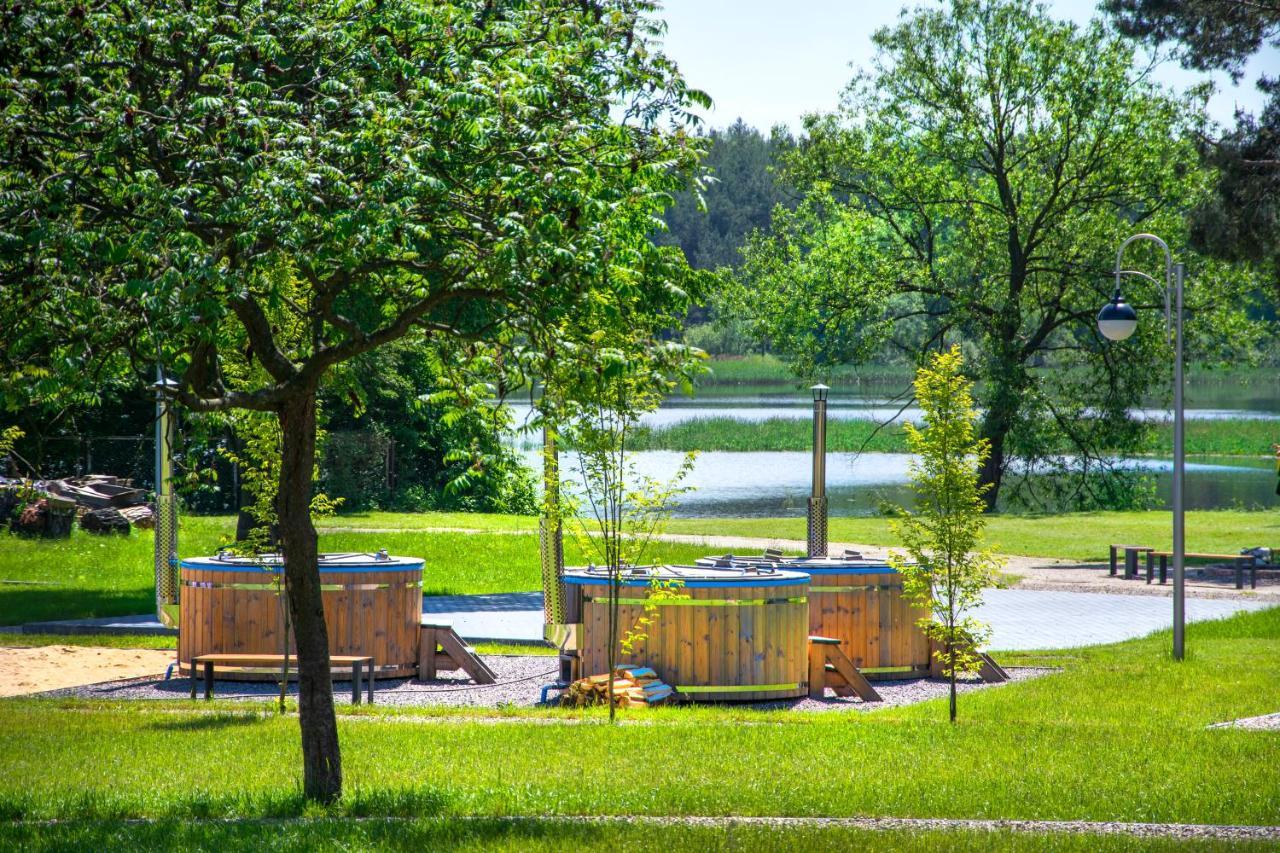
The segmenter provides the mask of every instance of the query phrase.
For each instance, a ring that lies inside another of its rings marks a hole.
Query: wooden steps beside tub
[[[837,638],[809,636],[809,698],[822,698],[827,687],[831,687],[838,697],[848,697],[856,696],[866,702],[882,701],[882,698],[867,679],[857,668],[841,648],[841,641]]]
[[[495,684],[497,676],[476,653],[473,647],[467,646],[449,623],[422,617],[420,631],[418,671],[420,680],[435,680],[439,671],[463,670],[478,684]]]

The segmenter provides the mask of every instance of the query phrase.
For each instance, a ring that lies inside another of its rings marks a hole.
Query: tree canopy
[[[1280,79],[1263,76],[1256,84],[1270,99],[1258,115],[1237,110],[1236,125],[1218,137],[1202,136],[1201,151],[1207,163],[1219,171],[1216,193],[1192,214],[1192,238],[1199,249],[1227,259],[1255,262],[1268,270],[1276,303],[1280,305]],[[1245,62],[1266,45],[1280,49],[1280,3],[1263,0],[1106,0],[1104,7],[1115,16],[1121,31],[1156,44],[1176,42],[1183,66],[1200,70],[1226,69],[1237,82],[1243,74]]]
[[[362,355],[406,336],[439,352],[441,363],[502,371],[502,349],[549,337],[564,319],[588,309],[605,322],[622,322],[624,303],[629,324],[683,314],[688,298],[679,252],[654,246],[648,237],[684,173],[698,163],[702,143],[683,129],[705,96],[687,86],[653,40],[659,31],[648,0],[528,0],[519,3],[338,0],[160,3],[138,0],[88,7],[66,0],[35,0],[4,12],[0,41],[8,72],[0,83],[0,284],[6,292],[6,403],[75,386],[110,359],[125,360],[141,378],[162,364],[184,406],[200,412],[238,408],[271,412],[279,419],[283,441],[278,513],[297,648],[306,795],[329,801],[341,791],[341,772],[316,559],[316,536],[310,518],[318,388],[323,378]]]
[[[1191,135],[1204,115],[1199,98],[1176,98],[1153,84],[1135,63],[1133,45],[1096,23],[1083,29],[1053,19],[1030,0],[955,0],[944,9],[919,11],[873,36],[878,52],[872,68],[855,77],[838,112],[805,118],[807,138],[786,161],[786,178],[805,193],[797,211],[775,210],[772,233],[752,240],[743,272],[742,309],[803,374],[820,374],[826,365],[866,358],[886,341],[914,358],[952,342],[963,342],[979,386],[983,438],[991,445],[982,478],[991,507],[1012,460],[1063,474],[1101,471],[1101,476],[1024,479],[1019,487],[1062,486],[1071,505],[1124,501],[1130,481],[1110,466],[1113,450],[1140,442],[1144,427],[1127,417],[1127,409],[1165,375],[1162,338],[1154,323],[1123,351],[1101,346],[1092,319],[1109,294],[1115,247],[1136,230],[1155,230],[1180,248],[1186,244],[1185,212],[1203,198],[1212,176],[1200,167]],[[1192,272],[1201,295],[1223,283],[1218,273],[1198,264]],[[1159,304],[1154,292],[1139,301]]]

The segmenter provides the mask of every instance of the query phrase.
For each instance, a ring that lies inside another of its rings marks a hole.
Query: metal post
[[[563,633],[559,628],[565,621],[565,614],[561,581],[564,569],[562,525],[559,518],[559,473],[558,450],[554,435],[550,427],[544,427],[543,433],[544,495],[544,512],[539,524],[541,574],[544,598],[544,634],[549,641]]]
[[[1185,264],[1179,263],[1173,266],[1174,288],[1174,341],[1175,355],[1174,378],[1174,462],[1172,495],[1173,513],[1173,658],[1178,661],[1184,659],[1185,613],[1185,535],[1184,494],[1185,482],[1183,345],[1183,305]]]
[[[157,366],[156,406],[155,492],[156,498],[154,560],[157,617],[164,624],[175,627],[179,599],[177,561],[177,522],[176,501],[172,484],[172,460],[173,446],[176,435],[176,420],[170,396],[171,382],[165,379],[162,368]]]
[[[828,550],[828,501],[825,491],[825,464],[826,442],[827,400],[829,388],[821,383],[811,387],[814,398],[813,425],[813,447],[811,496],[808,505],[808,557],[826,557]]]

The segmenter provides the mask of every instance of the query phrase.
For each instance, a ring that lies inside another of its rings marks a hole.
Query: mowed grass
[[[524,516],[447,513],[365,513],[322,519],[319,525],[321,550],[371,552],[380,548],[425,559],[424,592],[429,595],[531,591],[540,588],[536,519]],[[0,532],[0,626],[29,622],[150,612],[153,606],[152,537],[145,531],[125,537],[98,537],[76,530],[69,541],[31,540]],[[1157,548],[1171,547],[1171,516],[1165,512],[1100,512],[1041,516],[993,515],[988,521],[988,539],[1001,553],[1089,561],[1105,560],[1109,543],[1147,544]],[[726,550],[710,539],[721,535],[804,541],[804,518],[743,519],[673,519],[667,532],[708,538],[704,543],[653,542],[648,557],[657,562],[686,563],[704,554]],[[1200,511],[1187,513],[1188,550],[1229,553],[1253,546],[1280,548],[1280,512]],[[234,521],[229,517],[183,517],[180,540],[182,555],[211,554],[231,537]],[[831,518],[830,540],[884,546],[899,544],[886,519],[875,517]],[[566,539],[566,561],[579,565],[587,559],[570,536]]]
[[[161,821],[141,823],[119,821],[0,825],[0,843],[26,850],[153,849],[213,850],[268,848],[275,851],[382,850],[523,851],[651,851],[831,850],[884,849],[930,853],[941,850],[981,853],[988,851],[1169,851],[1186,849],[1184,844],[1170,839],[1088,834],[1062,835],[976,830],[876,830],[837,825],[778,826],[743,824],[730,826],[658,825],[620,821],[575,821],[536,819],[342,819],[322,818],[287,821]],[[1274,849],[1270,843],[1210,840],[1198,842],[1196,848],[1213,851]]]
[[[223,702],[112,703],[30,699],[0,700],[0,820],[85,820],[385,816],[725,815],[874,816],[1274,824],[1280,821],[1280,733],[1206,728],[1210,723],[1280,710],[1280,608],[1188,626],[1188,660],[1168,660],[1168,632],[1112,646],[1018,656],[1019,662],[1055,662],[1064,669],[1053,675],[961,696],[959,724],[948,724],[943,701],[866,713],[759,712],[733,706],[636,710],[611,727],[597,710],[453,711],[382,707],[344,709],[340,723],[347,794],[335,810],[317,813],[300,799],[297,719]]]
[[[1110,543],[1145,544],[1162,550],[1171,547],[1171,514],[1164,511],[1106,511],[1049,515],[994,515],[987,518],[988,540],[1003,553],[1087,561],[1105,561]],[[1262,546],[1280,549],[1280,510],[1264,511],[1191,511],[1186,514],[1188,551],[1232,553],[1246,547]],[[453,526],[487,530],[536,530],[536,519],[520,516],[425,513],[370,513],[326,519],[324,523],[336,527],[369,527],[396,531]],[[783,518],[705,519],[689,518],[672,519],[667,526],[667,533],[711,537],[724,536],[806,540],[806,520],[802,517]],[[834,517],[829,521],[829,539],[888,547],[899,544],[886,518],[878,517]],[[724,547],[709,544],[692,546],[699,553],[723,552]]]
[[[812,446],[812,425],[808,419],[773,418],[757,421],[745,421],[728,417],[705,417],[656,428],[641,427],[629,442],[634,450],[715,451],[809,451]],[[1280,441],[1280,424],[1273,420],[1249,419],[1191,420],[1186,423],[1186,450],[1189,455],[1261,457],[1270,455],[1272,445]],[[873,421],[835,418],[828,421],[828,449],[832,452],[908,452],[906,434],[899,424],[881,426]],[[1159,426],[1150,451],[1157,455],[1169,454],[1172,440],[1171,425]]]
[[[1087,561],[1106,561],[1110,543],[1148,545],[1161,550],[1172,546],[1171,514],[1163,511],[1131,512],[1117,511],[1036,516],[996,515],[987,519],[987,540],[999,553]],[[1242,548],[1260,546],[1280,549],[1280,511],[1191,511],[1186,514],[1186,550],[1213,553],[1236,553]],[[673,519],[668,531],[694,535],[741,536],[805,540],[806,520],[802,517],[761,519]],[[835,542],[848,542],[889,547],[899,544],[888,519],[881,517],[841,517],[829,519],[829,538]]]
[[[146,613],[154,608],[153,540],[149,532],[135,532],[126,537],[93,536],[77,529],[69,540],[36,540],[0,533],[0,626],[38,621]],[[353,531],[333,522],[344,521],[346,527],[381,528],[385,522],[361,518],[329,520],[319,528],[321,551],[373,552],[386,547],[390,552],[425,559],[424,593],[430,595],[532,591],[540,587],[536,520],[521,517],[442,514],[429,523],[416,518],[414,528],[381,533]],[[209,555],[230,538],[235,528],[231,517],[183,517],[179,549],[182,556]],[[652,559],[664,562],[687,562],[704,552],[695,545],[653,543]],[[432,531],[422,527],[488,526],[492,532]],[[574,564],[588,560],[572,540],[566,542],[566,559]],[[532,525],[533,532],[511,533],[498,531],[523,529],[516,524]]]

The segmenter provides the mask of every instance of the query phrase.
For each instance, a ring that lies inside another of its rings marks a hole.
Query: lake
[[[705,452],[700,455],[686,484],[692,488],[682,499],[677,515],[696,517],[764,517],[805,515],[810,486],[810,454],[802,452]],[[875,513],[881,502],[909,503],[906,454],[878,453],[830,453],[827,462],[827,486],[831,515],[863,515]],[[1187,509],[1280,507],[1273,462],[1267,458],[1195,457],[1187,462]],[[771,388],[765,394],[717,387],[715,393],[694,399],[674,398],[643,418],[644,425],[661,427],[699,418],[717,417],[753,422],[774,418],[810,419],[813,405],[806,392],[787,392]],[[1277,421],[1277,438],[1280,442],[1280,381],[1246,383],[1200,381],[1190,385],[1187,394],[1187,419],[1206,420],[1245,418]],[[919,411],[893,396],[900,389],[864,384],[852,390],[833,389],[829,407],[829,418],[888,422],[916,417]],[[664,480],[677,468],[684,454],[672,451],[645,451],[634,455],[642,474]],[[1139,458],[1123,464],[1153,473],[1159,500],[1167,505],[1171,484],[1171,460]],[[1138,417],[1169,419],[1170,412],[1153,402],[1133,413]],[[528,435],[519,441],[530,464],[537,470],[541,463]],[[513,405],[518,424],[529,416],[528,404]],[[566,470],[573,459],[566,453]]]

